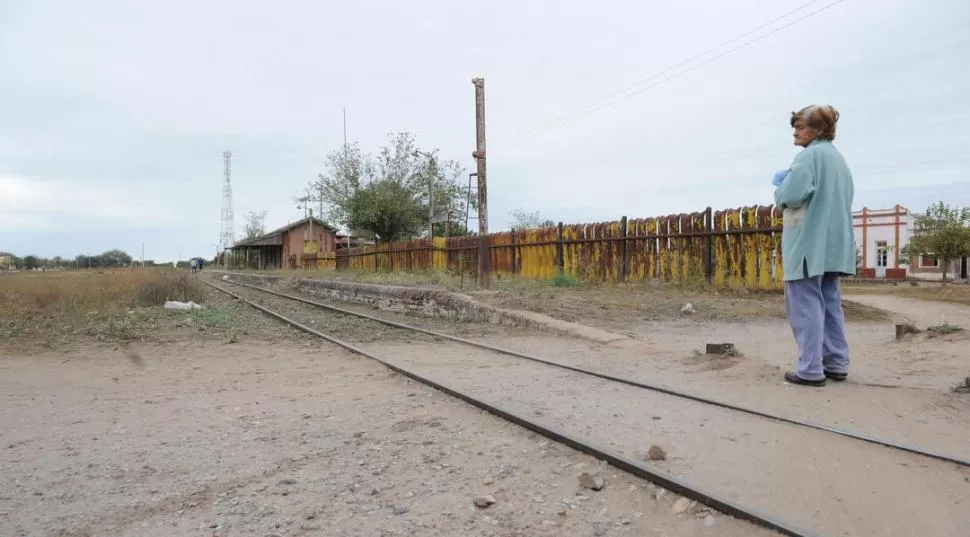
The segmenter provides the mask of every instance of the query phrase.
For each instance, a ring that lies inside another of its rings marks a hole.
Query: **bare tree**
[[[510,227],[517,229],[534,229],[550,227],[554,227],[557,225],[554,221],[547,218],[543,218],[538,211],[531,213],[526,212],[520,208],[510,213]]]
[[[267,212],[264,210],[260,212],[250,211],[245,216],[244,230],[246,239],[253,239],[262,235],[265,233],[265,219]]]

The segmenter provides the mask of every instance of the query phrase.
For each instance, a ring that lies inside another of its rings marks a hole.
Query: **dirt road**
[[[677,514],[686,504],[670,494],[393,374],[375,364],[298,334],[252,312],[233,318],[243,326],[233,344],[176,331],[149,345],[135,344],[143,369],[115,345],[79,344],[58,352],[1,355],[0,367],[0,535],[206,535],[479,535],[486,536],[577,535],[758,536],[770,533],[696,506]],[[307,322],[508,406],[639,458],[652,443],[666,448],[669,457],[653,464],[827,535],[966,535],[970,475],[965,469],[647,393],[328,314],[304,313]],[[613,346],[501,327],[381,314],[577,364],[796,417],[839,425],[968,457],[970,400],[929,384],[921,389],[885,389],[862,385],[859,377],[880,377],[887,361],[867,357],[889,335],[891,323],[853,326],[853,344],[859,349],[851,381],[819,390],[790,387],[780,381],[780,370],[790,362],[790,343],[780,320],[733,324],[685,319],[636,323],[633,339]],[[694,353],[704,342],[731,337],[745,355],[715,359]],[[578,486],[579,473],[599,470],[608,485],[598,493]],[[496,500],[486,508],[474,506],[476,496]],[[218,308],[227,301],[212,295],[207,305]]]
[[[605,467],[606,488],[597,492],[578,486],[579,473],[601,470],[598,462],[407,380],[371,362],[305,338],[254,315],[244,320],[251,335],[231,344],[183,334],[183,339],[151,345],[132,345],[144,363],[141,369],[114,345],[77,345],[62,352],[21,355],[4,352],[0,361],[0,536],[289,536],[460,535],[489,536],[766,536],[771,533],[696,506],[676,514],[677,496]],[[478,496],[496,502],[482,509],[473,503]]]
[[[598,462],[407,380],[372,363],[327,346],[252,342],[230,345],[188,343],[159,349],[139,349],[147,368],[134,369],[119,351],[101,348],[81,349],[71,356],[5,357],[0,368],[0,429],[4,430],[0,464],[0,534],[14,536],[123,535],[140,536],[319,535],[323,536],[380,535],[666,535],[670,536],[719,535],[742,537],[770,534],[749,525],[698,509],[679,516],[672,511],[676,496],[667,492],[655,501],[655,487],[606,468],[607,487],[598,492],[578,487],[578,474],[600,468]],[[474,506],[474,498],[491,495],[496,503],[484,509]]]
[[[949,323],[959,325],[970,324],[970,306],[945,302],[922,300],[885,294],[863,293],[852,294],[850,289],[845,296],[851,300],[890,312],[894,322],[907,322],[914,323],[923,328]]]
[[[339,316],[264,294],[233,288],[269,307],[374,350],[386,358],[521,412],[539,415],[567,431],[606,444],[633,457],[641,457],[653,442],[667,447],[671,454],[661,467],[753,506],[826,534],[858,536],[910,534],[932,527],[937,535],[960,535],[970,523],[970,516],[951,513],[961,498],[970,498],[970,471],[814,431],[805,431],[563,371],[422,336],[372,338],[376,324]],[[892,390],[845,383],[819,390],[794,387],[781,382],[780,369],[750,358],[714,359],[688,352],[660,354],[643,342],[604,347],[573,338],[498,333],[483,336],[510,347],[612,373],[617,372],[720,399],[745,399],[749,406],[890,437],[968,458],[966,399],[930,390]],[[692,389],[695,381],[704,385],[704,390]],[[410,323],[427,324],[411,317]]]

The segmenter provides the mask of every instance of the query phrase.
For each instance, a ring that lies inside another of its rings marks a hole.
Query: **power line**
[[[687,64],[716,50],[748,35],[775,22],[818,2],[819,0],[810,0],[810,1],[736,36],[661,71],[653,74],[634,83],[620,90],[599,99],[577,110],[577,112],[583,111],[600,103],[611,99],[637,87],[644,83],[654,79]],[[554,118],[520,133],[519,136],[557,122],[573,114],[572,113]]]
[[[557,123],[562,124],[577,120],[614,105],[622,99],[632,97],[706,65],[779,32],[827,10],[844,1],[837,0],[805,15],[774,29],[769,32],[749,40],[718,55],[714,56],[687,69],[673,74],[653,84],[624,95],[626,93],[647,81],[652,80],[671,72],[730,43],[734,42],[809,6],[820,0],[813,0],[753,28],[712,48],[705,51],[623,89],[598,100],[580,109],[586,113],[574,114],[567,114],[526,130],[499,143],[508,142]]]

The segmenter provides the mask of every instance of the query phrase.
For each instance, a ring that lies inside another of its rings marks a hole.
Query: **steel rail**
[[[398,373],[477,407],[490,413],[572,448],[606,462],[619,469],[652,482],[667,489],[729,515],[778,532],[789,537],[819,537],[816,533],[802,529],[783,519],[740,504],[720,494],[705,491],[687,481],[628,457],[527,417],[521,414],[443,384],[391,362],[363,349],[307,326],[210,282],[202,280],[206,284],[280,321],[360,355],[369,358]]]
[[[661,393],[709,405],[769,419],[788,424],[817,430],[889,448],[970,468],[970,460],[962,459],[956,456],[927,450],[914,446],[883,439],[861,433],[803,420],[780,416],[751,408],[681,392],[668,388],[575,366],[508,349],[470,340],[353,311],[257,286],[225,279],[229,283],[289,299],[320,308],[373,321],[397,328],[408,330],[507,355],[548,365],[614,382]]]

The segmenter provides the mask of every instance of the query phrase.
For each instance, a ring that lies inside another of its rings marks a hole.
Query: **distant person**
[[[196,258],[191,258],[190,261],[190,265],[191,271],[192,273],[196,273],[198,265],[197,260]]]
[[[204,258],[200,258],[202,257],[198,258],[198,267],[200,272],[203,270],[204,266]]]
[[[786,312],[799,352],[796,371],[784,373],[785,380],[795,385],[824,386],[827,378],[839,382],[847,377],[850,361],[841,302],[840,277],[854,275],[856,270],[852,209],[854,190],[852,175],[843,157],[833,144],[840,112],[830,106],[809,106],[792,114],[790,121],[795,144],[804,148],[795,158],[789,170],[776,174],[775,204],[783,211],[782,251],[783,255]]]

